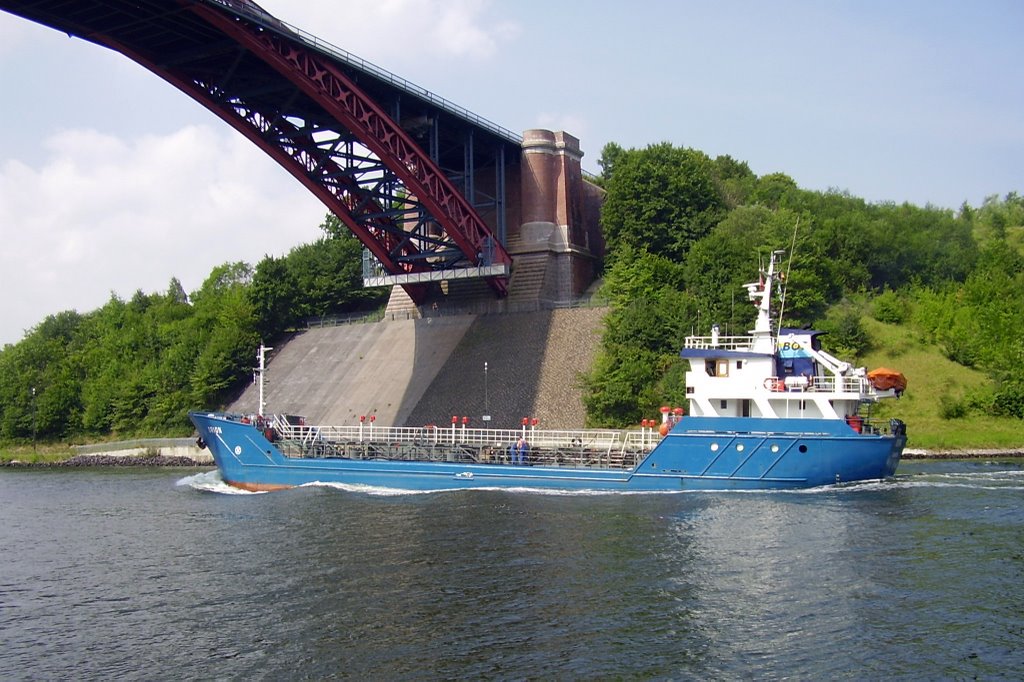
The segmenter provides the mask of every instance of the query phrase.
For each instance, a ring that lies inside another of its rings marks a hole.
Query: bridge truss
[[[373,271],[364,273],[367,284],[400,284],[417,303],[422,301],[432,280],[483,277],[500,297],[506,293],[511,260],[504,247],[505,171],[507,163],[518,161],[519,137],[276,19],[248,0],[0,0],[0,8],[122,53],[192,97],[253,142],[308,188],[358,237],[372,256]],[[491,215],[493,230],[481,213]]]

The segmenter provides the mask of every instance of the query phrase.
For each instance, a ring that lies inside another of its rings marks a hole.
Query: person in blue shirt
[[[523,437],[520,437],[517,442],[513,444],[510,448],[511,461],[513,464],[520,465],[524,464],[528,454],[529,446]]]

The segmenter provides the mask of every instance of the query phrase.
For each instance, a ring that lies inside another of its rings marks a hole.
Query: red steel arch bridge
[[[372,256],[374,283],[400,284],[415,302],[423,302],[430,282],[466,278],[484,278],[499,297],[507,293],[511,259],[506,249],[506,165],[518,162],[522,138],[351,54],[280,21],[249,0],[0,0],[0,9],[122,53],[198,101],[267,153],[319,198],[358,237]]]

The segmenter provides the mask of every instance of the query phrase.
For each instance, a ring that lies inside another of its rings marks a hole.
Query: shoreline
[[[102,454],[78,454],[66,459],[40,462],[31,462],[14,459],[0,462],[0,468],[112,468],[135,467],[211,468],[215,466],[208,454],[204,457],[193,457],[185,455],[121,454],[100,453]],[[1024,448],[1016,449],[981,449],[947,450],[905,449],[901,460],[959,460],[997,458],[1024,459]]]
[[[16,459],[0,462],[0,468],[111,468],[134,467],[167,467],[190,468],[211,468],[215,466],[211,458],[199,459],[187,456],[144,455],[79,454],[66,459],[51,461],[29,462]]]
[[[905,449],[901,459],[906,460],[950,459],[979,459],[993,457],[1018,458],[1024,458],[1024,447],[1019,448],[1007,449],[982,448],[957,450],[933,450],[910,448]]]

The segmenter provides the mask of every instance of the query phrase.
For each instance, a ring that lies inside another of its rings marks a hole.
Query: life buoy
[[[765,379],[764,386],[767,390],[775,392],[780,392],[785,389],[785,385],[783,380],[770,377]]]

